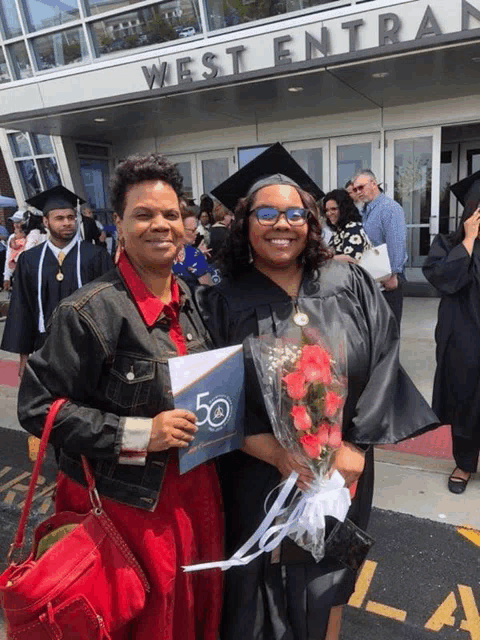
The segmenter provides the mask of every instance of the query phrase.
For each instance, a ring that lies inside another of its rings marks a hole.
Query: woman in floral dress
[[[361,216],[353,201],[347,191],[342,189],[336,189],[326,194],[323,208],[327,223],[333,233],[328,245],[334,250],[335,255],[335,259],[347,262],[357,262],[365,250],[370,247],[370,242],[363,228]]]

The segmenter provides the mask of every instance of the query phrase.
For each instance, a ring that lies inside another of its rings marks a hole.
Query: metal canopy
[[[8,121],[9,128],[71,137],[100,142],[116,142],[124,139],[126,134],[138,138],[169,136],[184,133],[233,127],[332,114],[340,114],[374,108],[397,106],[435,100],[466,96],[480,93],[480,69],[479,44],[470,42],[431,50],[398,55],[255,81],[244,82],[222,87],[194,89],[190,92],[173,96],[149,96],[141,100],[132,99],[122,104],[92,107],[86,110],[80,107],[62,113],[31,116]],[[290,93],[288,87],[302,87],[302,92]],[[106,122],[96,123],[94,118],[104,118]]]

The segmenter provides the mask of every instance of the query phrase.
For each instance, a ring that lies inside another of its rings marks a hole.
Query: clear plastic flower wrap
[[[251,339],[249,344],[259,383],[275,436],[279,443],[297,459],[313,471],[314,480],[308,491],[297,490],[287,507],[276,520],[277,525],[288,526],[288,536],[297,544],[310,552],[317,562],[324,556],[325,534],[325,516],[329,515],[343,521],[350,505],[350,497],[339,472],[329,473],[333,454],[342,443],[342,415],[347,391],[345,335],[341,329],[329,327],[328,336],[314,328],[307,327],[292,332],[284,337],[262,336]]]

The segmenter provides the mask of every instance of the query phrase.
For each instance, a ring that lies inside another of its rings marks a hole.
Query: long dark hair
[[[465,237],[465,233],[464,224],[466,220],[470,218],[479,206],[480,202],[480,197],[475,197],[475,198],[467,200],[463,212],[460,222],[456,230],[449,235],[449,238],[454,246],[462,243]]]
[[[339,209],[339,217],[336,225],[332,225],[326,215],[325,216],[327,225],[332,229],[337,230],[342,230],[348,222],[361,222],[362,218],[351,197],[345,189],[335,189],[326,194],[323,200],[323,210],[325,210],[326,203],[330,200],[332,200],[336,202]]]
[[[251,255],[248,236],[249,229],[248,220],[255,197],[257,191],[248,198],[240,199],[235,209],[235,219],[231,226],[222,250],[218,257],[222,272],[228,277],[237,278],[251,267]],[[322,227],[320,221],[320,211],[313,197],[308,192],[296,187],[304,207],[310,212],[307,223],[309,228],[306,247],[300,256],[305,272],[311,274],[317,272],[319,268],[334,255],[325,244],[322,237]]]
[[[208,213],[209,217],[211,218],[214,206],[214,202],[212,198],[207,194],[202,194],[202,195],[200,199],[200,213],[204,212]]]
[[[44,227],[42,216],[36,215],[28,211],[26,220],[23,222],[22,226],[25,233],[27,236],[32,230],[38,229],[42,234],[47,232]]]

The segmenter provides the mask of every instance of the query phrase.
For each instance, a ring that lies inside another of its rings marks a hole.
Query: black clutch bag
[[[337,561],[346,567],[356,572],[362,564],[374,542],[373,538],[347,518],[344,522],[338,521],[333,528],[327,538],[325,544],[325,558]]]

